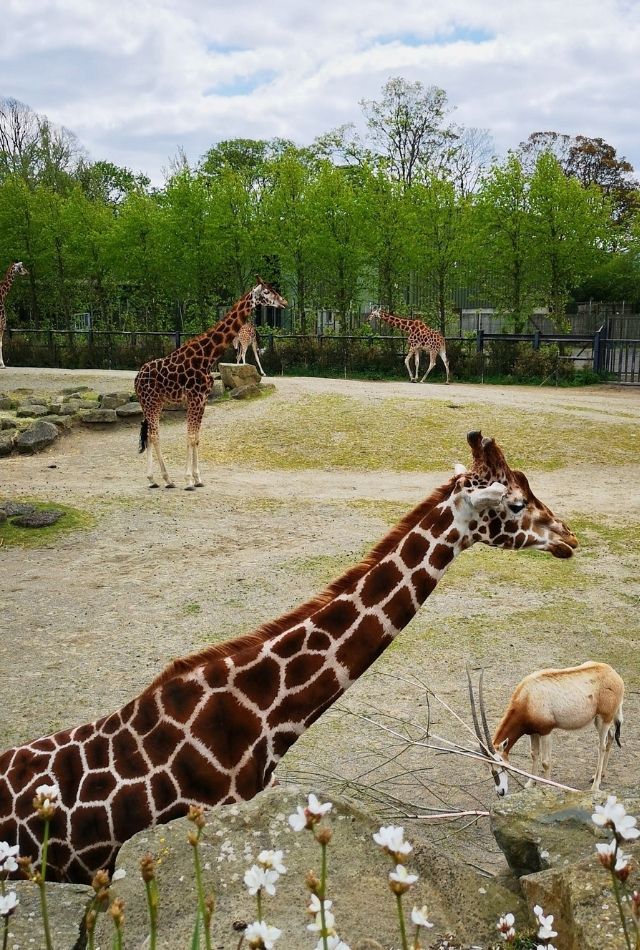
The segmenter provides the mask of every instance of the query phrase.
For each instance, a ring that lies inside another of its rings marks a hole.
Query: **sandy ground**
[[[134,423],[103,431],[73,430],[43,455],[0,460],[0,496],[35,498],[72,505],[94,514],[95,525],[38,548],[2,547],[0,670],[2,689],[0,748],[95,718],[121,705],[143,688],[173,657],[198,649],[211,640],[246,632],[314,593],[389,528],[375,504],[396,503],[409,509],[451,474],[328,470],[321,467],[292,472],[225,466],[207,460],[202,469],[206,487],[194,493],[147,489],[142,458],[137,453],[138,426]],[[306,735],[283,764],[283,777],[322,773],[330,789],[380,764],[380,755],[393,752],[393,741],[351,713],[426,721],[424,691],[396,677],[418,675],[468,719],[463,676],[465,651],[454,628],[462,610],[494,616],[497,631],[507,629],[514,598],[505,583],[487,595],[485,574],[483,597],[494,597],[489,608],[472,599],[480,596],[475,578],[466,576],[459,592],[452,583],[434,594],[418,618],[366,677]],[[584,420],[640,421],[640,392],[625,388],[550,389],[453,384],[449,387],[308,378],[277,378],[273,404],[289,403],[304,394],[340,394],[369,405],[391,397],[422,401],[459,399],[484,404],[489,421],[492,407],[516,407]],[[600,464],[534,474],[536,493],[564,518],[573,513],[640,523],[640,501],[633,473]],[[540,666],[607,658],[605,635],[599,657],[585,655],[578,642],[560,650],[552,623],[516,644],[486,635],[469,650],[491,667],[490,713],[496,716],[520,676]],[[484,807],[494,793],[481,767],[447,757],[429,757],[425,781],[442,802]],[[28,387],[41,392],[84,383],[105,392],[132,388],[133,372],[10,369],[1,372],[1,391]],[[557,778],[584,786],[596,754],[591,733],[561,737]],[[640,747],[638,682],[627,697],[624,754],[612,756],[611,783],[629,784]],[[201,442],[209,447],[220,438],[250,439],[254,417],[262,403],[237,403],[221,432],[215,406],[206,412]],[[485,826],[450,839],[470,861],[492,870],[500,864]],[[184,458],[184,414],[171,413],[161,429],[166,458],[179,486]],[[609,556],[596,569],[605,569],[612,592],[623,586],[640,602],[639,585]],[[392,766],[360,778],[359,784],[397,793],[405,779],[388,784]],[[457,731],[447,713],[431,708],[438,731]],[[405,801],[425,802],[416,778],[401,795]],[[637,678],[637,660],[632,649],[622,674]],[[424,754],[413,751],[407,757],[415,768]],[[552,608],[557,590],[540,596]],[[516,764],[527,766],[525,747]],[[393,814],[393,803],[386,799],[384,813]],[[611,628],[617,623],[612,605]]]

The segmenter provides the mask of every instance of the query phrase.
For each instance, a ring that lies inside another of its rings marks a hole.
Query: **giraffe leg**
[[[197,487],[202,487],[203,483],[200,478],[198,456],[199,433],[206,401],[206,393],[200,397],[188,403],[187,418],[187,457],[185,473],[186,485],[184,490],[193,491]]]
[[[162,477],[165,483],[165,488],[174,488],[175,484],[170,479],[163,456],[161,451],[158,432],[153,436],[149,437],[159,465]]]
[[[263,377],[267,375],[264,371],[260,362],[258,350],[255,339],[252,342],[252,347],[257,364],[260,372]]]
[[[421,380],[422,383],[429,374],[435,365],[436,360],[436,356],[433,351],[429,351],[430,362],[427,370]]]
[[[443,346],[439,353],[441,359],[445,367],[446,373],[446,384],[449,384],[450,380],[450,372],[449,365],[446,353],[446,351]]]
[[[2,368],[6,368],[3,359],[2,345],[3,343],[3,332],[4,331],[0,332],[0,369]]]
[[[147,454],[147,477],[149,481],[149,487],[158,487],[153,475],[151,454],[149,450],[151,446],[154,453],[160,469],[161,475],[167,488],[174,488],[175,486],[169,477],[165,462],[161,452],[159,434],[159,422],[160,410],[151,413],[147,410],[148,431]]]
[[[242,364],[246,366],[246,357],[247,349],[248,347],[243,344],[242,349]]]
[[[410,349],[405,360],[405,364],[408,371],[411,382],[416,382],[418,378],[414,379],[410,363],[410,359],[415,353],[414,349]]]

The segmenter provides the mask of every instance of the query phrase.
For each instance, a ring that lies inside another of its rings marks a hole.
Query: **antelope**
[[[589,661],[578,666],[561,669],[545,669],[528,674],[516,687],[494,735],[490,735],[483,699],[483,671],[480,675],[478,698],[484,738],[480,730],[469,669],[467,673],[470,700],[475,732],[483,752],[489,763],[498,795],[503,796],[508,792],[508,756],[515,743],[525,734],[530,736],[533,774],[540,774],[541,763],[543,778],[549,778],[551,758],[551,732],[555,729],[573,731],[594,723],[599,737],[598,760],[591,791],[598,791],[605,772],[614,738],[620,748],[620,730],[623,720],[622,708],[625,682],[609,664]],[[525,787],[535,784],[531,777]]]

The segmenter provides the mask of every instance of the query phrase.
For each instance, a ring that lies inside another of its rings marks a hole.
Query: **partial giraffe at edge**
[[[237,352],[236,364],[241,364],[246,365],[246,355],[249,348],[252,348],[257,365],[261,375],[266,376],[260,361],[259,355],[265,351],[258,348],[257,331],[255,326],[252,321],[247,321],[240,329],[237,335],[233,341],[233,345]]]
[[[153,475],[153,452],[156,457],[166,488],[175,488],[174,482],[170,479],[160,447],[159,424],[162,408],[166,403],[187,400],[187,451],[185,471],[186,491],[204,486],[200,476],[198,454],[199,434],[208,396],[213,385],[211,367],[223,354],[258,305],[284,308],[288,303],[277,291],[258,277],[258,284],[237,301],[224,318],[206,332],[188,341],[165,357],[149,361],[142,366],[135,379],[134,388],[143,411],[140,439],[140,452],[147,453],[147,479],[151,488],[159,487]]]
[[[61,803],[51,823],[48,859],[54,878],[87,882],[97,869],[112,866],[119,847],[137,832],[186,814],[191,803],[210,805],[248,800],[270,784],[277,763],[300,735],[364,673],[415,615],[455,557],[478,541],[499,548],[536,548],[560,558],[570,558],[578,542],[572,532],[533,494],[523,473],[511,470],[496,443],[476,432],[467,436],[474,457],[471,469],[457,464],[454,476],[408,513],[366,556],[313,599],[251,633],[172,662],[148,688],[117,711],[98,720],[10,749],[0,756],[0,839],[19,846],[20,852],[38,861],[41,826],[31,804],[38,785],[58,783]]]
[[[0,285],[0,369],[6,368],[3,359],[3,339],[7,324],[7,319],[5,305],[5,300],[17,275],[24,276],[28,275],[28,271],[24,266],[22,262],[13,262],[8,266],[3,279]]]
[[[411,381],[417,383],[418,379],[420,360],[420,354],[422,350],[429,353],[429,365],[420,382],[424,381],[436,364],[436,359],[439,355],[446,370],[446,384],[450,382],[450,373],[448,359],[446,353],[446,342],[444,336],[438,331],[426,325],[422,320],[406,318],[394,315],[383,308],[377,307],[369,312],[370,323],[376,318],[406,333],[409,350],[405,359],[405,363]],[[414,375],[411,369],[411,360],[412,356],[414,360]]]

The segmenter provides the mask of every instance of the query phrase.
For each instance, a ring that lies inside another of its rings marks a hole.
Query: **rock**
[[[558,932],[558,938],[551,942],[565,950],[624,950],[626,943],[620,931],[620,920],[609,874],[598,861],[594,847],[592,856],[563,869],[557,868],[521,877],[520,882],[529,906],[541,905],[546,913],[554,916],[553,929]]]
[[[80,412],[80,421],[87,424],[112,424],[116,422],[118,418],[114,409],[97,408]]]
[[[116,408],[116,415],[120,418],[124,419],[129,418],[133,418],[142,416],[142,408],[138,402],[129,402]]]
[[[16,441],[16,446],[21,453],[33,453],[41,451],[50,445],[58,438],[59,434],[58,428],[53,424],[44,420],[39,420],[21,432]]]
[[[0,397],[0,410],[12,410],[18,407],[18,401],[9,396],[2,394]]]
[[[15,435],[12,430],[0,432],[0,457],[5,457],[11,454],[14,448],[14,441]]]
[[[260,395],[260,387],[256,384],[251,383],[243,385],[231,390],[229,394],[231,398],[241,400],[254,398]]]
[[[82,404],[80,400],[74,400],[73,402],[63,403],[58,406],[56,404],[56,414],[61,415],[74,415]]]
[[[16,410],[16,415],[18,418],[33,417],[41,417],[49,414],[49,407],[41,404],[23,404]]]
[[[68,430],[72,428],[73,424],[73,416],[68,414],[64,414],[62,415],[51,415],[47,417],[47,421],[53,423],[60,429]]]
[[[1,524],[7,521],[7,516],[4,510],[0,509],[0,524]]]
[[[491,813],[491,829],[513,872],[518,876],[538,872],[554,866],[563,866],[591,854],[594,850],[596,841],[602,838],[591,819],[595,804],[606,800],[606,793],[570,793],[540,786],[506,797],[493,807]],[[640,812],[640,797],[625,800],[625,806],[632,815]]]
[[[25,515],[32,514],[36,510],[34,505],[27,503],[22,503],[11,501],[5,501],[0,506],[7,516],[11,517],[19,515]]]
[[[130,402],[130,393],[115,393],[104,394],[101,398],[100,403],[101,408],[110,409],[115,409]]]
[[[45,509],[43,510],[36,510],[30,514],[25,514],[12,519],[12,524],[24,528],[39,528],[49,526],[56,523],[64,514],[64,512],[56,509]]]
[[[251,383],[258,386],[262,378],[256,367],[250,364],[242,365],[243,364],[220,363],[219,366],[221,377],[225,389],[234,389]]]
[[[240,805],[220,806],[207,811],[201,851],[205,888],[215,888],[216,904],[213,927],[213,946],[230,950],[239,944],[233,921],[255,918],[255,902],[243,885],[243,875],[262,849],[283,849],[287,873],[279,879],[275,896],[265,898],[265,919],[283,930],[282,946],[291,950],[314,945],[306,928],[304,876],[310,867],[320,871],[320,848],[309,832],[292,832],[286,819],[306,797],[306,793],[289,787],[275,787]],[[387,947],[398,947],[396,905],[387,885],[391,862],[374,843],[371,836],[379,827],[366,814],[335,798],[329,823],[334,833],[329,848],[329,893],[341,937],[352,946],[367,938],[374,938]],[[140,947],[147,936],[147,907],[138,867],[140,857],[148,851],[163,858],[156,872],[160,896],[159,923],[162,950],[184,950],[189,947],[194,918],[193,852],[186,839],[194,825],[183,818],[138,834],[121,848],[116,864],[127,871],[126,877],[114,885],[113,892],[125,899],[127,946]],[[507,908],[523,916],[523,904],[512,892],[447,855],[447,850],[417,843],[408,866],[420,873],[420,880],[406,900],[407,905],[426,903],[435,926],[428,938],[453,931],[462,939],[485,946],[495,940],[495,921]],[[109,946],[110,924],[101,914],[96,935],[96,945]]]
[[[53,947],[69,950],[77,950],[85,944],[81,936],[81,925],[89,903],[94,894],[91,887],[75,884],[46,884],[47,902]],[[16,911],[9,919],[9,933],[8,948],[44,947],[44,940],[38,887],[30,881],[8,882],[7,887],[16,890],[20,902]]]
[[[6,417],[0,417],[0,430],[16,429],[16,420]]]
[[[73,386],[62,388],[59,392],[64,395],[70,396],[74,394],[79,394],[87,392],[92,392],[91,387],[87,386]]]

